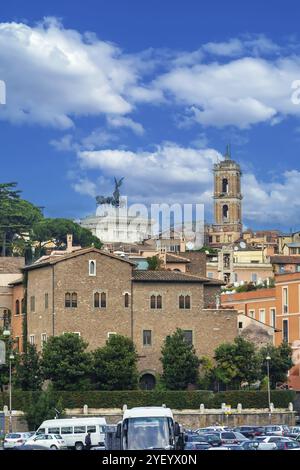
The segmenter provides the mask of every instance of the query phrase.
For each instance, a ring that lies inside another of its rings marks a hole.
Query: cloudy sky
[[[45,215],[78,218],[95,211],[95,195],[110,194],[114,177],[125,177],[122,189],[131,202],[205,203],[206,220],[211,221],[212,165],[222,157],[227,143],[231,143],[233,157],[243,168],[244,224],[255,228],[279,228],[285,230],[300,228],[300,200],[297,190],[300,186],[299,146],[300,142],[300,42],[298,21],[300,10],[296,0],[272,1],[272,8],[257,0],[250,2],[211,0],[207,2],[196,0],[126,0],[87,0],[75,3],[68,0],[36,2],[12,0],[1,6],[0,21],[0,79],[6,83],[6,105],[0,105],[1,181],[18,181],[24,197],[45,208]]]

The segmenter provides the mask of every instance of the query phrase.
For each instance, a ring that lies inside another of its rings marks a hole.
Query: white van
[[[57,434],[61,435],[68,448],[74,448],[77,450],[83,450],[85,443],[85,438],[88,432],[90,432],[92,446],[105,446],[105,436],[106,418],[98,417],[71,418],[47,420],[42,423],[36,432],[36,434]]]

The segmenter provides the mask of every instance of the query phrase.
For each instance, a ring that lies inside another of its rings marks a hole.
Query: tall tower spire
[[[226,147],[226,152],[222,161],[214,165],[214,221],[212,234],[211,238],[217,243],[224,244],[233,242],[240,238],[242,231],[242,205],[241,182],[241,172],[240,165],[231,159],[231,147],[229,143]]]

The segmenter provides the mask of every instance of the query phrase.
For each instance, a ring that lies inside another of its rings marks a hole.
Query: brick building
[[[69,332],[77,333],[87,341],[91,350],[104,345],[109,335],[118,333],[132,338],[136,345],[139,358],[139,369],[143,386],[152,387],[155,382],[155,375],[161,371],[160,357],[162,344],[166,336],[171,334],[179,327],[184,330],[187,340],[192,342],[198,354],[212,356],[216,347],[224,341],[233,341],[237,334],[237,312],[231,309],[215,309],[215,296],[220,293],[221,281],[211,280],[203,276],[173,271],[135,271],[135,264],[127,260],[93,248],[89,248],[56,258],[48,259],[25,268],[28,277],[27,292],[27,308],[28,338],[40,351],[48,337]]]

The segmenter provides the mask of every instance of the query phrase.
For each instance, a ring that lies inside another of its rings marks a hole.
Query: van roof
[[[102,417],[76,417],[72,418],[63,418],[59,419],[45,420],[40,426],[40,428],[45,426],[54,425],[60,426],[63,425],[70,425],[75,424],[73,425],[79,424],[77,425],[83,424],[81,425],[87,424],[87,425],[91,423],[98,424],[106,424],[106,419]]]
[[[173,414],[170,408],[162,407],[136,407],[134,408],[125,410],[123,418],[124,419],[136,417],[168,417],[173,418]]]

